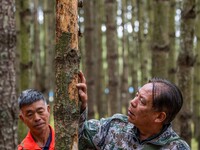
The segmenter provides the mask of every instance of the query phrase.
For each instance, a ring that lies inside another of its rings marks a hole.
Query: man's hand
[[[88,96],[87,93],[87,89],[86,80],[83,73],[80,71],[79,73],[80,83],[79,83],[76,85],[78,89],[79,94],[81,102],[82,102],[81,107],[81,111],[84,111],[86,109],[87,105]]]

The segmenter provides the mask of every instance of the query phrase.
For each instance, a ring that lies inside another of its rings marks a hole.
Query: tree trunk
[[[17,130],[18,112],[18,108],[16,98],[16,79],[14,65],[15,67],[15,61],[16,39],[16,35],[15,14],[15,2],[12,0],[1,0],[0,3],[0,9],[1,13],[0,22],[0,107],[0,142],[0,149],[3,150],[13,150],[17,149]]]
[[[95,99],[96,101],[95,94],[95,73],[97,73],[93,70],[95,70],[94,53],[94,46],[95,42],[94,37],[94,20],[93,11],[94,9],[93,0],[86,0],[88,1],[84,1],[84,18],[85,29],[84,33],[85,41],[85,58],[86,62],[85,75],[87,79],[88,95],[88,100],[89,98],[88,105],[88,118],[94,118],[95,110],[94,112],[95,104]]]
[[[172,83],[176,83],[177,81],[176,77],[177,69],[177,64],[176,66],[177,58],[177,50],[175,46],[175,18],[174,20],[175,14],[175,8],[176,4],[175,0],[171,0],[170,3],[169,24],[169,35],[170,41],[169,58],[169,72],[168,70],[169,74],[169,79]]]
[[[173,83],[177,83],[177,56],[178,52],[176,47],[175,44],[175,18],[174,20],[176,7],[176,2],[175,0],[171,0],[170,2],[169,25],[169,33],[170,41],[169,58],[169,67],[168,65],[169,80]],[[175,118],[172,125],[173,125],[174,130],[179,134],[180,128],[179,130],[180,125],[178,119],[179,118]]]
[[[19,53],[20,62],[19,81],[19,92],[20,92],[30,87],[30,80],[31,82],[30,75],[30,71],[32,66],[31,55],[30,56],[31,52],[30,50],[31,48],[30,33],[31,19],[31,11],[29,8],[29,0],[26,1],[22,0],[16,1],[16,2],[19,9],[19,15],[20,19],[19,26],[19,32],[17,40],[18,40],[17,44],[19,44],[18,47],[20,49],[17,49]],[[28,129],[28,128],[19,118],[18,123],[18,139],[20,143],[25,137],[27,133]]]
[[[95,19],[95,41],[96,46],[95,47],[96,57],[96,62],[95,66],[96,70],[96,76],[95,78],[99,80],[96,80],[96,97],[97,109],[99,116],[99,118],[105,117],[107,113],[106,106],[106,101],[103,97],[104,93],[103,88],[104,79],[103,70],[103,60],[102,55],[103,51],[102,42],[102,32],[101,30],[102,22],[104,18],[102,17],[103,15],[103,1],[100,1],[92,0],[95,1],[94,5],[95,15],[94,19]]]
[[[168,18],[169,12],[169,0],[164,0],[166,1],[154,1],[154,27],[152,41],[152,46],[151,44],[152,50],[152,74],[153,78],[154,76],[166,78],[168,77],[168,61],[169,43],[169,34],[168,29],[169,31],[168,22],[169,16]]]
[[[138,48],[140,64],[141,76],[141,85],[145,84],[147,81],[149,77],[148,66],[149,68],[149,58],[147,49],[146,45],[145,34],[145,27],[144,27],[146,22],[145,17],[145,11],[144,13],[145,5],[146,5],[144,0],[137,0],[137,19],[139,22],[139,29],[137,33]]]
[[[121,26],[123,27],[123,35],[121,43],[122,43],[122,68],[121,79],[120,98],[121,104],[121,109],[122,113],[126,114],[127,113],[127,109],[129,105],[130,96],[128,90],[129,87],[128,82],[128,77],[129,75],[128,64],[129,66],[128,61],[129,61],[128,56],[128,35],[126,26],[127,22],[127,18],[125,17],[127,13],[127,4],[126,0],[122,0],[122,15],[121,13],[122,22]],[[122,108],[126,108],[124,109],[122,109]]]
[[[33,36],[34,34],[33,42],[34,40],[33,45],[33,56],[34,56],[33,58],[34,62],[33,66],[34,70],[33,69],[34,74],[34,78],[33,83],[34,81],[34,87],[38,90],[43,92],[44,86],[43,88],[44,84],[44,83],[42,79],[43,74],[42,73],[43,68],[42,70],[41,60],[41,56],[40,39],[40,32],[38,18],[38,8],[39,4],[38,0],[34,0],[34,11],[33,15],[34,13],[34,18],[33,22],[34,26],[34,31]]]
[[[52,17],[55,13],[53,8],[54,8],[55,5],[54,2],[55,1],[49,2],[49,0],[44,0],[44,43],[45,59],[44,66],[45,68],[44,77],[45,85],[44,83],[46,95],[48,94],[48,92],[53,90],[54,88],[54,79],[55,79],[54,75],[55,73],[54,68],[51,67],[54,66],[54,61],[53,63],[54,55],[54,42],[52,42],[52,39],[55,39],[55,26],[54,21],[55,23],[55,19],[56,18]]]
[[[129,65],[130,71],[130,72],[132,80],[133,93],[132,96],[133,97],[136,92],[138,88],[138,76],[139,60],[138,55],[139,57],[138,52],[137,44],[138,44],[136,39],[138,38],[136,38],[137,36],[135,32],[134,33],[135,25],[134,26],[136,19],[136,11],[133,11],[137,9],[133,9],[136,7],[136,2],[135,0],[131,0],[131,4],[133,8],[132,13],[132,17],[131,22],[133,30],[132,37],[131,46],[130,46],[131,48],[129,52],[129,61],[130,67]]]
[[[79,100],[78,91],[76,85],[78,82],[78,74],[80,59],[78,48],[78,26],[77,22],[78,14],[77,10],[78,2],[77,0],[72,1],[70,0],[57,0],[56,3],[56,50],[55,63],[56,81],[54,113],[55,131],[55,137],[56,141],[55,150],[78,150],[78,125],[80,113],[79,106]]]
[[[119,81],[118,62],[118,52],[117,35],[116,20],[116,16],[117,10],[116,12],[117,5],[115,4],[117,4],[115,0],[105,0],[105,4],[106,22],[106,42],[107,52],[108,70],[108,87],[109,91],[108,100],[108,114],[111,115],[117,112],[120,112],[120,108],[119,103],[120,105],[119,96]]]
[[[196,22],[195,31],[197,38],[197,45],[195,51],[196,49],[196,54],[198,57],[197,56],[197,61],[195,65],[194,72],[194,100],[193,105],[194,111],[193,115],[194,125],[194,137],[196,140],[198,144],[197,150],[199,150],[200,148],[200,130],[199,126],[200,120],[200,75],[200,56],[200,26],[199,22],[200,18],[200,14],[198,13],[197,15]],[[199,12],[200,12],[200,0],[197,0],[196,7],[197,5],[197,12]]]
[[[192,111],[191,113],[192,106],[191,108],[193,93],[193,68],[195,61],[193,45],[194,34],[195,16],[196,16],[195,11],[195,0],[183,0],[183,4],[181,20],[181,47],[178,58],[178,68],[179,66],[178,73],[178,84],[183,94],[184,102],[183,107],[180,113],[179,112],[180,126],[180,136],[191,146],[192,131],[191,130],[191,119]]]

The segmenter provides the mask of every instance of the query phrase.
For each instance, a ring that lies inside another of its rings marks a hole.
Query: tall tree
[[[44,0],[44,42],[45,60],[44,64],[45,70],[44,68],[45,72],[43,76],[43,77],[45,81],[45,91],[47,92],[54,89],[54,69],[52,69],[53,64],[54,65],[53,61],[54,51],[54,42],[52,42],[52,39],[55,39],[55,26],[54,21],[55,23],[55,17],[51,17],[55,15],[54,10],[55,3],[54,1],[50,2],[48,0]]]
[[[136,7],[136,2],[135,0],[131,0],[132,10],[132,17],[131,22],[133,30],[131,42],[130,42],[131,44],[129,52],[129,59],[130,57],[129,62],[130,66],[129,67],[130,73],[132,77],[132,85],[134,89],[134,93],[136,93],[138,86],[139,82],[138,84],[138,72],[139,64],[134,62],[139,62],[138,55],[139,52],[138,51],[137,44],[138,46],[137,37],[137,36],[135,32],[135,26],[137,10]]]
[[[176,64],[177,60],[177,51],[175,45],[175,18],[174,20],[175,16],[175,10],[176,2],[175,0],[171,0],[170,2],[169,19],[169,36],[170,40],[169,57],[169,72],[168,70],[169,74],[169,80],[174,83],[176,83],[176,74],[177,68]]]
[[[43,92],[44,86],[43,88],[44,84],[44,83],[42,79],[42,71],[41,58],[40,40],[40,32],[38,18],[38,10],[39,2],[38,0],[34,0],[33,2],[34,6],[33,10],[34,14],[33,12],[34,17],[33,22],[34,27],[33,40],[33,58],[34,62],[33,65],[34,79],[33,83],[34,81],[34,87],[39,90]]]
[[[175,16],[176,4],[176,0],[171,0],[170,2],[169,25],[169,35],[170,41],[169,58],[169,64],[168,68],[169,80],[174,83],[177,83],[177,78],[176,74],[177,72],[177,56],[178,52],[177,48],[178,49],[175,44],[176,40],[175,35]],[[178,119],[179,118],[175,118],[173,122],[173,127],[179,134],[180,128],[179,130],[180,125]]]
[[[193,93],[193,70],[195,59],[193,46],[194,32],[195,19],[196,15],[195,10],[195,0],[183,0],[183,4],[181,16],[181,47],[178,58],[178,67],[179,67],[177,76],[178,82],[178,84],[183,94],[184,100],[183,108],[179,114],[180,124],[180,134],[183,139],[185,139],[188,144],[191,145],[192,132],[191,127],[191,117],[192,111],[191,113],[191,108]]]
[[[122,105],[121,106],[121,107],[128,108],[130,95],[129,96],[128,87],[129,89],[128,78],[129,73],[128,66],[128,60],[129,62],[128,55],[128,41],[127,24],[127,2],[126,0],[122,0],[121,2],[122,8],[121,7],[122,12],[121,14],[122,22],[121,27],[122,25],[123,30],[122,44],[122,66],[121,83],[120,100]],[[128,111],[126,111],[122,113],[126,113]],[[123,108],[122,111],[124,110]]]
[[[194,72],[194,100],[193,105],[194,111],[193,115],[194,125],[194,136],[198,144],[196,145],[198,145],[197,149],[199,150],[200,148],[200,130],[199,126],[200,120],[200,75],[199,77],[200,71],[200,26],[199,22],[200,18],[200,0],[197,0],[197,4],[196,2],[197,8],[197,14],[196,21],[195,30],[197,41],[197,45],[195,50],[197,57],[197,61],[195,65]]]
[[[153,76],[157,76],[165,78],[167,78],[168,74],[168,61],[169,43],[169,36],[168,29],[169,31],[168,23],[169,25],[168,21],[169,17],[168,18],[169,12],[169,0],[161,1],[154,0],[154,17],[153,34],[151,48],[152,46],[152,74]]]
[[[55,132],[55,136],[56,142],[55,149],[78,150],[78,124],[80,111],[79,108],[79,100],[78,91],[76,85],[78,82],[78,73],[80,58],[78,48],[78,26],[77,22],[78,16],[78,1],[76,0],[73,1],[69,0],[57,0],[56,3],[56,45],[55,68],[56,75],[55,98],[54,112]]]
[[[19,22],[18,27],[19,29],[17,41],[17,53],[19,53],[20,63],[19,62],[20,67],[18,77],[19,75],[19,82],[18,80],[19,85],[18,86],[18,90],[19,92],[28,88],[29,88],[30,84],[30,71],[32,66],[31,55],[30,56],[31,52],[30,50],[31,48],[30,31],[31,21],[31,11],[29,7],[29,0],[26,1],[22,0],[17,0],[16,2],[17,6],[17,10],[19,14]],[[20,119],[18,121],[18,129],[19,127],[18,134],[18,140],[21,142],[23,140],[27,133],[28,129]]]
[[[14,70],[15,62],[16,38],[16,34],[15,13],[15,1],[11,0],[1,0],[0,3],[0,10],[1,14],[0,21],[0,106],[1,104],[0,111],[0,149],[3,150],[13,150],[17,148],[17,124],[18,118],[17,114],[18,114],[16,110],[18,110],[16,98],[16,87],[15,68]]]
[[[109,91],[108,100],[108,105],[109,115],[111,115],[117,112],[120,112],[120,108],[119,103],[120,105],[119,96],[119,80],[118,61],[118,53],[117,34],[116,21],[116,17],[117,9],[116,11],[117,5],[116,0],[105,0],[105,4],[106,22],[106,42],[107,52],[108,70],[108,87]]]
[[[92,40],[95,38],[94,33],[94,15],[93,17],[94,11],[94,1],[92,0],[86,0],[88,1],[84,1],[84,22],[85,28],[84,32],[85,44],[85,59],[86,65],[85,72],[87,80],[88,91],[88,95],[90,100],[88,103],[88,117],[90,118],[94,118],[94,114],[95,98],[95,71],[94,65],[95,67],[94,56],[94,47],[95,41]]]
[[[143,85],[148,79],[148,61],[149,57],[148,54],[147,47],[144,46],[146,46],[145,33],[145,12],[143,11],[145,7],[146,4],[144,0],[138,0],[136,1],[137,7],[137,19],[139,23],[139,25],[137,35],[138,47],[137,45],[138,50],[137,50],[139,53],[140,66],[141,74],[141,85]]]
[[[107,112],[106,107],[106,102],[105,98],[103,98],[104,91],[103,90],[104,77],[103,74],[103,59],[102,55],[103,51],[102,42],[102,33],[101,29],[102,23],[104,19],[102,16],[104,16],[103,13],[103,1],[99,1],[93,0],[94,2],[94,10],[97,10],[95,11],[94,11],[95,27],[94,25],[95,31],[95,35],[94,33],[95,39],[95,43],[96,45],[94,49],[96,53],[96,57],[95,68],[96,76],[95,78],[99,80],[95,80],[96,86],[96,95],[95,97],[97,105],[97,109],[99,116],[99,118],[105,117]]]

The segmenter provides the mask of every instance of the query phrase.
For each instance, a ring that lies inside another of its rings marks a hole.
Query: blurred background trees
[[[103,0],[99,1],[93,0],[85,0],[83,3],[83,9],[79,9],[79,17],[78,22],[80,31],[79,48],[81,52],[81,69],[84,73],[87,79],[89,99],[89,118],[93,118],[106,117],[118,112],[126,114],[129,101],[133,98],[136,91],[153,76],[157,76],[165,78],[177,84],[183,93],[184,99],[184,105],[182,110],[174,122],[174,127],[187,142],[194,147],[191,149],[199,149],[200,141],[200,132],[199,128],[200,112],[200,104],[199,95],[200,91],[199,74],[199,63],[200,27],[198,21],[200,17],[200,0],[168,0],[162,1],[152,0]],[[17,42],[15,66],[16,70],[16,91],[18,96],[21,91],[27,88],[36,88],[44,93],[49,100],[52,106],[55,89],[55,73],[54,69],[55,37],[55,2],[46,0],[37,0],[29,1],[17,0],[15,6],[16,6]],[[19,142],[25,134],[19,133]],[[2,62],[3,51],[1,49],[0,54]],[[19,127],[18,132],[24,129]],[[1,83],[0,88],[5,88]]]

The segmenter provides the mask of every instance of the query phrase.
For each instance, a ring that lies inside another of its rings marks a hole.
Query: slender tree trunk
[[[178,52],[176,47],[175,44],[175,18],[174,20],[175,16],[176,2],[175,0],[171,0],[170,2],[169,25],[169,32],[170,42],[169,59],[168,74],[169,72],[169,80],[174,83],[177,83],[177,56]],[[180,129],[179,130],[180,125],[178,119],[179,118],[175,118],[173,122],[173,127],[176,132],[179,133]]]
[[[192,131],[191,130],[191,119],[192,115],[191,108],[193,93],[193,68],[195,60],[194,53],[193,45],[194,33],[195,18],[196,14],[194,9],[195,7],[195,0],[183,0],[183,5],[181,17],[181,47],[178,58],[178,68],[179,66],[178,73],[178,84],[183,94],[184,102],[183,107],[180,113],[179,112],[180,126],[181,124],[180,131],[180,136],[191,146]]]
[[[169,34],[168,29],[169,31],[168,22],[169,16],[168,18],[169,12],[169,0],[162,1],[158,1],[154,0],[154,27],[152,41],[152,46],[151,44],[152,50],[152,75],[155,76],[166,78],[168,77],[168,62],[169,44]]]
[[[194,125],[194,137],[196,140],[198,144],[198,145],[197,149],[199,150],[200,148],[200,130],[199,126],[200,120],[200,75],[199,77],[200,73],[200,26],[199,22],[200,18],[200,14],[198,13],[197,15],[196,22],[195,31],[197,39],[197,45],[195,51],[196,49],[196,54],[198,57],[197,56],[197,61],[195,65],[194,72],[194,100],[193,105],[194,111],[193,115]],[[200,0],[197,0],[196,7],[197,5],[197,12],[199,12],[200,12]]]
[[[42,70],[41,60],[41,56],[40,53],[41,55],[40,42],[40,33],[38,18],[38,7],[39,3],[38,0],[34,0],[34,34],[33,32],[34,36],[33,49],[34,49],[33,54],[34,57],[33,58],[35,63],[34,64],[34,77],[35,77],[33,81],[34,81],[34,87],[40,91],[44,91],[43,89],[44,83],[42,79],[42,72],[43,68]]]
[[[44,42],[45,60],[45,65],[44,63],[45,70],[45,76],[44,74],[45,85],[44,85],[46,90],[44,91],[48,92],[54,89],[54,72],[55,72],[52,66],[54,66],[53,58],[54,54],[54,41],[51,40],[54,39],[55,39],[55,23],[54,25],[55,20],[53,16],[54,16],[54,7],[55,5],[53,1],[51,2],[48,1],[50,0],[44,0]]]
[[[118,50],[117,37],[116,18],[116,12],[117,14],[116,7],[117,9],[116,1],[114,0],[105,0],[106,24],[106,42],[107,52],[108,70],[108,79],[109,77],[108,86],[109,92],[108,99],[108,103],[109,105],[108,110],[109,110],[108,114],[111,115],[117,112],[120,112],[120,108],[119,103],[120,105],[119,96],[119,81],[118,62]]]
[[[19,92],[20,92],[28,88],[29,88],[31,79],[30,76],[30,71],[32,66],[31,55],[30,57],[31,50],[30,52],[31,46],[30,35],[31,17],[31,11],[29,8],[29,0],[26,1],[22,0],[18,0],[16,1],[19,7],[20,22],[19,23],[19,35],[17,39],[19,41],[16,43],[20,44],[18,46],[19,49],[17,49],[19,53],[20,63],[20,67],[19,74],[20,72],[19,82]],[[19,118],[18,123],[18,139],[20,143],[25,137],[27,133],[28,129],[28,128]]]
[[[121,106],[121,111],[125,114],[127,113],[127,109],[129,104],[130,96],[129,98],[128,87],[129,89],[128,80],[129,71],[128,68],[128,60],[129,62],[128,55],[128,47],[127,49],[128,43],[128,35],[126,26],[127,20],[126,16],[127,12],[127,5],[126,0],[122,0],[122,12],[121,16],[122,20],[123,33],[122,42],[121,40],[122,46],[122,66],[121,81],[121,85],[120,100],[122,105]]]
[[[146,22],[145,21],[145,14],[144,10],[145,6],[145,1],[143,0],[137,0],[137,19],[139,22],[139,29],[137,33],[139,34],[137,34],[138,44],[138,48],[140,64],[141,76],[141,85],[145,84],[147,82],[148,78],[148,61],[149,57],[148,55],[147,48],[145,47],[146,45],[144,29],[145,29],[144,26]]]
[[[133,30],[132,36],[131,47],[129,51],[129,61],[130,67],[129,65],[130,71],[130,72],[132,79],[132,84],[134,91],[134,93],[132,94],[136,93],[137,89],[138,89],[138,71],[139,65],[138,61],[139,63],[138,52],[139,54],[138,50],[137,45],[138,44],[136,38],[137,40],[136,36],[137,38],[135,31],[134,33],[135,26],[134,26],[136,19],[136,2],[135,0],[131,0],[132,8],[133,8],[132,11],[132,17],[131,22]],[[131,95],[133,96],[135,95]]]
[[[80,59],[78,48],[78,21],[77,23],[78,15],[78,1],[76,0],[73,1],[69,0],[57,0],[56,3],[56,50],[55,63],[56,81],[54,113],[55,131],[56,135],[55,136],[56,141],[55,150],[78,150],[78,125],[80,113],[79,106],[79,100],[78,91],[76,85],[78,82],[78,74]]]
[[[15,1],[11,0],[1,0],[0,3],[0,9],[1,13],[0,22],[0,107],[0,142],[0,149],[3,150],[13,150],[17,148],[17,134],[18,108],[16,98],[16,79],[14,65],[15,67],[15,61],[16,39],[16,35],[15,14]]]
[[[88,103],[88,118],[94,118],[95,98],[95,73],[94,69],[95,64],[94,59],[94,43],[95,45],[94,36],[94,20],[93,11],[94,9],[93,0],[86,0],[88,1],[84,1],[84,14],[85,22],[84,20],[85,28],[85,35],[84,33],[85,39],[85,53],[86,59],[85,57],[87,67],[85,69],[86,71],[85,75],[86,74],[88,90],[88,99],[90,100]]]
[[[170,3],[169,24],[169,35],[170,41],[169,58],[169,72],[168,70],[169,74],[169,80],[174,83],[178,82],[177,81],[176,77],[177,69],[177,64],[176,66],[177,58],[177,51],[175,45],[175,18],[174,20],[175,16],[175,8],[176,4],[175,0],[171,0]]]
[[[102,16],[104,15],[102,14],[103,8],[102,10],[103,5],[103,1],[100,1],[92,0],[95,1],[94,4],[95,16],[94,18],[96,23],[95,26],[95,38],[96,44],[95,48],[96,54],[96,62],[95,66],[96,70],[96,77],[94,78],[98,79],[96,81],[96,97],[97,109],[99,116],[99,118],[105,117],[107,112],[106,109],[106,100],[102,98],[104,93],[103,88],[104,79],[103,72],[103,66],[102,55],[103,51],[102,44],[102,34],[101,27],[103,19]]]
[[[150,59],[148,59],[150,67],[149,65],[150,78],[152,75],[152,67],[155,67],[152,65],[152,61],[154,61],[150,58],[152,58],[151,44],[153,35],[153,29],[154,15],[154,11],[153,13],[154,9],[154,1],[148,1],[146,2],[147,4],[147,13],[148,23],[148,27],[147,29],[148,33],[146,39],[147,37],[147,46],[149,57]]]

